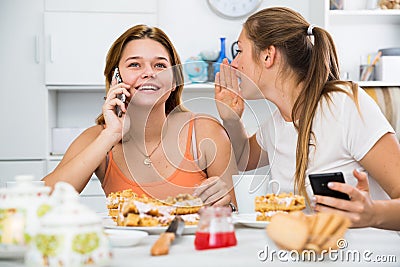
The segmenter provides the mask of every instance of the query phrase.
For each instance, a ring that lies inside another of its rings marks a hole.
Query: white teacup
[[[238,208],[239,213],[254,213],[254,201],[256,196],[266,195],[268,193],[272,193],[279,194],[280,188],[280,183],[276,180],[272,180],[269,175],[245,175],[233,175],[232,178],[236,197]]]

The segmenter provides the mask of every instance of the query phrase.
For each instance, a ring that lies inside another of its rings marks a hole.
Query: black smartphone
[[[335,173],[331,173],[311,174],[310,173],[309,178],[311,185],[312,189],[315,195],[320,195],[333,197],[348,200],[350,200],[349,196],[346,194],[338,191],[332,190],[328,187],[328,183],[331,182],[336,182],[345,183],[344,177],[342,172],[333,172]]]
[[[118,67],[116,67],[114,71],[114,77],[117,83],[117,84],[122,83],[122,80],[119,71]],[[122,115],[122,111],[120,107],[118,106],[116,106],[115,109],[115,111],[118,117],[121,117]],[[124,103],[126,102],[126,98],[125,94],[118,94],[117,97],[119,99]]]

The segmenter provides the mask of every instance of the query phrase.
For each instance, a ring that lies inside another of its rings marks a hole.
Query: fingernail
[[[360,173],[364,170],[360,167],[355,169],[356,171],[356,172]]]
[[[317,200],[315,196],[311,197],[310,205],[312,209],[313,208],[314,209],[316,205],[316,200]]]
[[[334,188],[334,183],[330,182],[326,185],[330,188]]]

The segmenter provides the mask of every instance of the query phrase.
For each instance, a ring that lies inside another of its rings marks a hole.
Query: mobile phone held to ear
[[[122,83],[122,80],[119,71],[119,70],[117,66],[114,71],[114,77],[117,83],[117,84]],[[118,117],[121,117],[122,115],[122,111],[120,107],[120,106],[117,105],[115,108],[115,111]],[[117,97],[120,100],[124,103],[126,102],[126,98],[125,94],[118,94]]]
[[[332,190],[328,187],[328,183],[331,182],[336,182],[345,183],[344,177],[342,172],[335,172],[333,173],[311,174],[310,173],[309,178],[314,195],[319,195],[326,196],[343,199],[348,200],[350,200],[349,196],[346,194],[338,191]]]

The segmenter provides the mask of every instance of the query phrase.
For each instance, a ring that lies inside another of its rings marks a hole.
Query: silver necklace
[[[143,164],[149,167],[149,169],[152,163],[151,158],[150,158],[160,145],[162,140],[161,138],[160,140],[153,150],[147,155],[141,151],[135,141],[134,143],[140,153],[144,156],[145,156],[145,159],[143,160]]]
[[[137,149],[145,158],[143,161],[143,164],[150,168],[152,163],[151,157],[160,145],[163,140],[164,136],[162,135],[159,142],[158,143],[151,152],[152,153],[147,154],[142,152],[135,140],[132,140]],[[146,145],[144,140],[145,149],[146,151]],[[166,128],[168,124],[168,120],[166,126]]]

